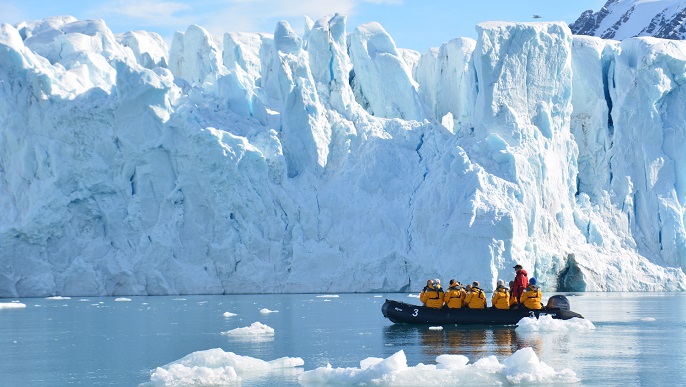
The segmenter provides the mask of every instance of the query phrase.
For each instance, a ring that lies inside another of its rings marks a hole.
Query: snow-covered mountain
[[[607,39],[623,40],[631,37],[648,36],[669,39],[686,39],[686,0],[608,0],[600,11],[586,10],[570,27],[573,34],[595,36]]]
[[[306,22],[306,33],[301,38],[283,21],[272,35],[229,33],[217,39],[196,25],[176,35],[169,50],[155,33],[133,32],[116,37],[101,20],[79,21],[67,16],[0,28],[0,296],[89,295],[207,293],[419,291],[427,278],[478,280],[487,288],[513,276],[512,266],[519,262],[548,290],[682,290],[686,288],[686,228],[684,224],[686,193],[685,47],[682,42],[640,38],[617,42],[573,35],[564,23],[485,23],[477,26],[478,40],[458,38],[424,54],[398,49],[379,23],[363,24],[348,34],[344,15]]]

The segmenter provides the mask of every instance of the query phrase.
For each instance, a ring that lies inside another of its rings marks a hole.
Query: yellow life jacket
[[[541,303],[542,293],[538,287],[532,286],[531,285],[525,289],[520,298],[521,304],[522,304],[529,309],[537,310],[542,308]]]
[[[510,295],[506,288],[498,288],[494,293],[492,299],[492,306],[498,309],[510,309]]]
[[[466,297],[466,295],[460,286],[455,286],[449,288],[445,294],[444,301],[446,305],[450,308],[462,308],[464,304],[464,300]]]
[[[484,293],[480,288],[476,287],[472,287],[471,292],[467,296],[465,301],[467,305],[470,309],[484,309],[486,306],[486,297]]]

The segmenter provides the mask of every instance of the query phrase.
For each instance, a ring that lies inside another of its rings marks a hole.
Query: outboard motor
[[[570,304],[568,298],[563,295],[554,295],[549,298],[545,309],[558,309],[568,311],[570,311]]]

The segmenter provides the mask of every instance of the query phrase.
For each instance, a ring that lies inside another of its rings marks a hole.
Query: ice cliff
[[[428,278],[478,280],[491,289],[498,278],[510,279],[514,263],[521,263],[548,290],[685,290],[686,228],[684,222],[686,194],[686,42],[638,38],[617,42],[573,35],[564,23],[485,23],[477,26],[478,40],[458,38],[424,54],[398,49],[379,23],[363,24],[348,33],[344,15],[306,21],[304,36],[298,36],[285,21],[277,25],[273,34],[228,33],[216,38],[197,25],[175,35],[170,49],[157,34],[138,31],[115,36],[101,20],[79,21],[67,16],[0,27],[0,297],[63,295],[111,295],[209,293],[418,291]]]

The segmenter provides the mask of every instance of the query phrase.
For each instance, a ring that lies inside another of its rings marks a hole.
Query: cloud
[[[210,13],[204,15],[204,21],[201,25],[213,33],[218,33],[230,31],[273,32],[277,21],[286,20],[296,24],[293,29],[299,30],[300,25],[304,25],[304,17],[308,16],[315,20],[326,15],[336,13],[350,14],[354,12],[357,2],[352,0],[308,0],[294,1],[272,0],[240,0],[236,1],[224,1],[222,5]]]
[[[27,21],[26,14],[23,9],[22,9],[13,2],[11,1],[2,0],[0,3],[0,9],[2,9],[2,18],[1,22],[16,24],[22,21]]]
[[[130,25],[135,24],[143,28],[160,27],[184,30],[190,24],[197,24],[215,34],[231,31],[270,32],[274,30],[277,21],[284,19],[297,23],[304,20],[306,15],[315,20],[328,14],[339,13],[350,14],[354,13],[361,0],[200,0],[196,1],[182,0],[119,0],[104,4],[91,12],[99,17],[117,23]]]
[[[194,17],[191,6],[182,2],[177,1],[151,0],[120,0],[107,3],[92,12],[106,19],[125,18],[146,26],[172,26],[193,24]]]

